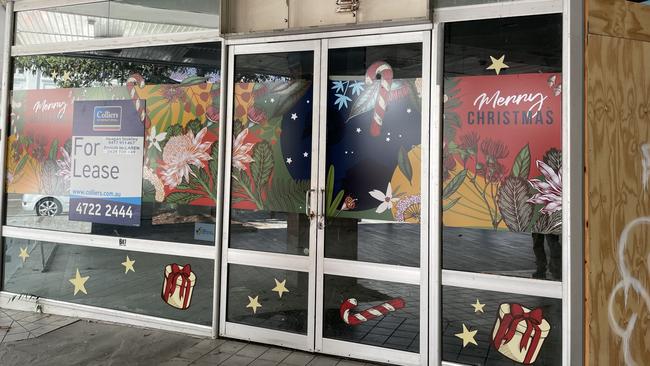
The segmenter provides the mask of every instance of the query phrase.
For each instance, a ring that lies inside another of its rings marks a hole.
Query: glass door
[[[411,365],[426,364],[428,226],[427,222],[428,130],[428,56],[429,32],[323,40],[323,64],[321,70],[321,119],[319,173],[318,261],[316,343],[318,351],[380,362]]]
[[[224,219],[225,224],[223,245],[220,335],[272,344],[312,351],[314,343],[316,205],[317,159],[318,121],[318,83],[320,64],[320,41],[234,46],[230,48],[229,76],[228,137],[230,174],[226,181]]]
[[[220,335],[391,364],[426,366],[428,237],[427,211],[428,141],[428,32],[298,42],[232,46],[230,55],[228,139],[231,178],[227,178],[224,217],[229,224],[224,233],[223,246]]]

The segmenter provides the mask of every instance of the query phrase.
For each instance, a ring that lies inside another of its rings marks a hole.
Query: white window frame
[[[444,47],[444,24],[455,22],[520,16],[563,13],[562,48],[562,75],[563,91],[562,98],[563,206],[562,258],[563,278],[561,282],[556,282],[436,269],[441,267],[441,215],[442,203],[439,195],[432,194],[431,216],[431,283],[451,286],[562,299],[562,365],[581,365],[583,360],[583,229],[583,93],[583,6],[581,1],[561,0],[522,0],[434,9],[432,56],[432,95],[431,146],[442,140],[442,127],[439,119],[442,114],[441,106]],[[442,317],[440,306],[441,286],[431,289],[430,298],[430,337],[429,352],[431,362],[451,366],[460,364],[441,361],[440,336],[441,332],[440,325]],[[441,163],[441,150],[432,150],[431,192],[440,192]]]
[[[4,253],[4,237],[53,242],[65,245],[75,245],[108,249],[164,255],[189,257],[212,260],[214,264],[213,289],[213,316],[211,325],[203,325],[117,310],[50,299],[38,299],[45,311],[54,314],[84,317],[168,330],[175,330],[197,335],[215,337],[217,331],[218,305],[219,264],[217,260],[220,256],[220,235],[215,235],[213,245],[201,245],[124,237],[117,237],[3,225],[0,229],[0,253]],[[67,42],[33,45],[13,45],[15,12],[21,11],[105,1],[83,0],[20,0],[7,1],[5,11],[5,35],[3,47],[2,90],[0,97],[0,119],[7,122],[9,110],[10,87],[12,76],[12,57],[66,52],[129,48],[196,43],[221,42],[221,71],[224,76],[226,56],[225,40],[221,37],[217,29],[205,31],[130,37],[121,37],[73,42]],[[220,233],[222,223],[220,202],[223,198],[223,154],[225,143],[221,137],[219,143],[220,158],[217,181],[219,181],[215,219],[215,232]],[[7,144],[7,128],[1,128],[0,133],[0,192],[4,192],[6,170],[5,159]],[[33,310],[32,301],[2,301],[15,296],[12,292],[0,291],[0,304],[23,310]],[[225,100],[225,81],[222,76],[220,110],[224,110]],[[0,202],[0,217],[4,218],[5,202],[3,198]],[[220,135],[223,136],[224,124],[220,123]]]

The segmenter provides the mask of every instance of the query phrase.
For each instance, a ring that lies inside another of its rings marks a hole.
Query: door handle
[[[305,214],[311,221],[315,216],[316,218],[316,214],[311,210],[310,204],[311,198],[311,193],[317,191],[314,189],[310,189],[305,192]]]
[[[324,229],[325,225],[326,210],[325,209],[325,197],[326,197],[325,193],[325,189],[320,189],[321,197],[319,204],[320,204],[319,216],[318,225],[318,229],[320,230]]]

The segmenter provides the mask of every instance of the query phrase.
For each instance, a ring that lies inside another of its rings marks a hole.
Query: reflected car
[[[69,211],[69,196],[42,195],[38,194],[24,194],[22,197],[22,208],[26,211],[35,211],[37,216],[55,216]]]

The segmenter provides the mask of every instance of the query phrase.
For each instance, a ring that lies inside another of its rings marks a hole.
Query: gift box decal
[[[544,319],[542,310],[538,308],[531,310],[519,304],[511,304],[505,303],[500,305],[497,319],[495,323],[492,335],[492,344],[499,353],[512,360],[527,365],[534,363],[539,354],[541,348],[550,330],[550,324]]]
[[[190,307],[193,290],[196,283],[196,276],[191,270],[191,266],[187,264],[183,266],[174,263],[165,266],[164,278],[162,290],[162,299],[171,306],[183,310],[184,310]]]

